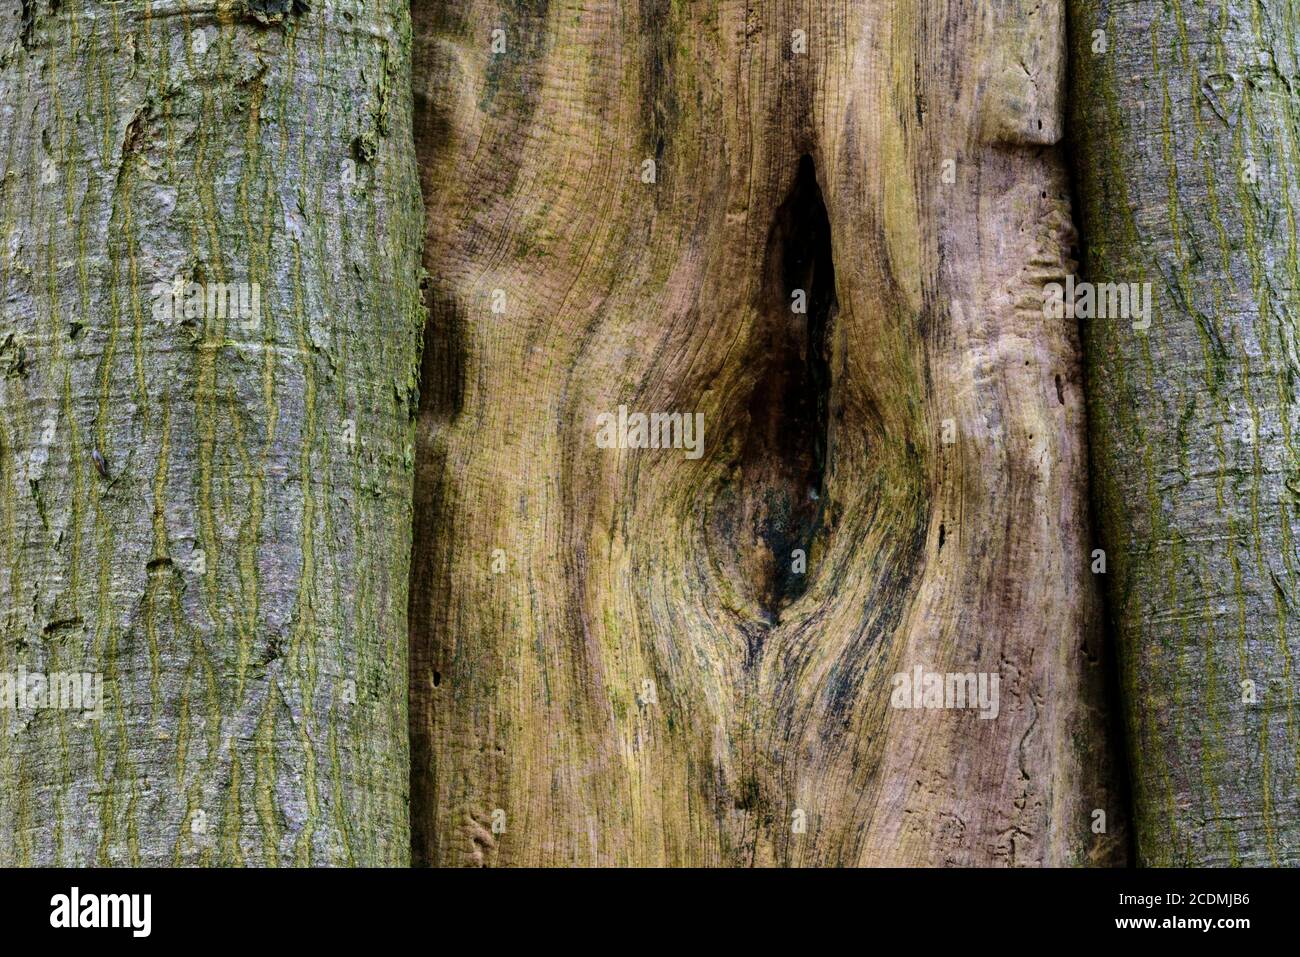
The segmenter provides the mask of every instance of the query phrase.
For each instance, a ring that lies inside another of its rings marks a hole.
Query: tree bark
[[[0,309],[0,672],[101,674],[107,700],[99,720],[66,709],[0,708],[0,864],[401,864],[409,861],[406,627],[414,423],[422,314],[419,286],[420,207],[410,128],[408,15],[404,4],[310,4],[300,0],[224,0],[220,2],[23,0],[20,17],[0,21]],[[169,316],[155,308],[176,277],[210,292],[216,284],[257,285],[259,308],[233,315],[218,304]]]
[[[1296,541],[1300,483],[1296,450],[1297,295],[1300,266],[1295,213],[1299,199],[1296,8],[1269,0],[1250,8],[1072,1],[1074,113],[1087,280],[1152,284],[1155,303],[1149,331],[1098,319],[1087,324],[1089,405],[1098,511],[1110,563],[1109,594],[1118,640],[1133,782],[1137,858],[1151,865],[1294,865],[1300,862],[1300,818],[1296,814],[1298,738],[1294,662],[1300,650]]]
[[[1125,817],[1106,743],[1097,585],[1092,576],[1079,341],[1073,323],[1043,321],[1043,286],[1073,270],[1069,191],[1060,149],[1065,24],[1059,3],[805,3],[423,0],[414,4],[416,140],[427,207],[425,263],[432,276],[419,425],[412,605],[413,859],[422,864],[1115,864],[1125,855]],[[999,675],[1000,713],[893,707],[894,675],[925,672]],[[703,413],[704,450],[599,448],[597,430],[623,406],[630,412]]]

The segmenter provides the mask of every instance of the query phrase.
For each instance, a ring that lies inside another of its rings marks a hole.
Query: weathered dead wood
[[[427,208],[425,263],[432,277],[419,438],[412,596],[412,818],[415,860],[434,864],[1052,864],[1119,861],[1125,827],[1104,740],[1098,598],[1091,572],[1079,344],[1072,323],[1043,318],[1042,286],[1072,270],[1073,228],[1060,152],[1063,27],[1060,4],[628,2],[422,2],[414,7],[416,138]],[[894,674],[926,670],[999,676],[999,714],[890,707]],[[703,414],[704,449],[608,449],[597,444],[600,415],[628,411]]]

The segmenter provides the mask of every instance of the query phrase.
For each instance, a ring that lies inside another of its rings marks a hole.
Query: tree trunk
[[[400,864],[409,861],[406,672],[410,510],[420,327],[418,187],[410,133],[409,24],[404,3],[309,5],[303,0],[229,0],[200,6],[146,1],[34,0],[0,24],[0,304],[0,672],[101,675],[106,699],[99,719],[78,709],[0,708],[0,864]],[[177,276],[184,305],[170,295]]]
[[[1136,847],[1140,861],[1155,865],[1295,865],[1300,862],[1300,816],[1296,815],[1298,737],[1294,661],[1300,653],[1300,589],[1296,580],[1300,463],[1297,458],[1297,315],[1300,266],[1295,210],[1300,199],[1300,164],[1297,160],[1297,49],[1294,6],[1267,0],[1250,8],[1072,1],[1075,125],[1088,280],[1153,284],[1154,306],[1147,331],[1125,321],[1095,319],[1087,323],[1089,407],[1098,508],[1109,558],[1109,596],[1118,636],[1134,795]]]
[[[1064,22],[1057,2],[835,4],[422,1],[414,5],[416,139],[427,206],[425,264],[433,277],[420,409],[412,595],[413,858],[431,864],[1050,864],[1119,862],[1126,825],[1106,748],[1097,585],[1092,577],[1079,342],[1072,322],[1043,320],[1043,286],[1073,270],[1069,189],[1060,152]],[[899,681],[917,670],[998,677],[999,712],[919,707]],[[703,414],[703,448],[618,448],[624,413]]]

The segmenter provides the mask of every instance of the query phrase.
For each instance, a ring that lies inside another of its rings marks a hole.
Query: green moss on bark
[[[424,312],[418,287],[421,216],[405,80],[411,41],[405,4],[276,7],[273,25],[260,23],[231,4],[39,3],[29,37],[0,63],[0,110],[7,133],[0,168],[0,524],[0,671],[101,673],[107,701],[98,721],[69,710],[0,710],[0,864],[405,864],[409,858],[407,803],[406,630],[414,401]],[[176,278],[204,285],[257,284],[256,316],[216,309],[170,317],[155,314],[156,295]],[[357,137],[370,137],[364,158],[352,150]]]

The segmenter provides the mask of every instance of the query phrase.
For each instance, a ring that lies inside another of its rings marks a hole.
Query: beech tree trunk
[[[1246,8],[1072,0],[1074,128],[1086,250],[1084,279],[1152,284],[1155,302],[1150,330],[1137,331],[1127,322],[1099,320],[1087,323],[1089,408],[1097,502],[1109,563],[1109,597],[1117,633],[1133,783],[1137,858],[1152,865],[1297,865],[1300,861],[1296,660],[1300,653],[1300,594],[1296,542],[1300,527],[1300,461],[1297,456],[1297,317],[1300,264],[1295,211],[1300,200],[1300,163],[1297,159],[1297,14],[1295,6],[1270,0]]]
[[[424,261],[431,278],[419,429],[411,617],[412,824],[414,861],[439,865],[1069,864],[1121,862],[1127,825],[1105,738],[1099,596],[1091,559],[1080,347],[1072,321],[1043,319],[1044,285],[1074,271],[1069,190],[1061,153],[1065,26],[1060,3],[804,3],[420,0],[414,4],[416,140],[427,210]],[[1000,676],[999,713],[894,706],[895,676],[916,670]],[[602,448],[597,433],[623,413],[703,414],[703,448]]]
[[[405,4],[266,0],[168,1],[25,0],[0,20],[0,489],[0,672],[99,674],[107,697],[99,720],[69,709],[0,708],[0,864],[401,864],[409,861],[406,626],[414,431],[421,328],[418,189],[410,129],[409,22]],[[257,286],[256,316],[209,307],[166,314],[158,298],[179,276],[182,287]]]

